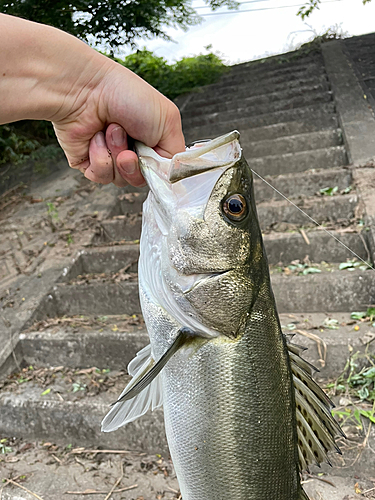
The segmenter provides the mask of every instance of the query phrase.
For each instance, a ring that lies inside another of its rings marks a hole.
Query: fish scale
[[[150,187],[150,193],[144,205],[139,264],[139,284],[141,305],[151,344],[141,351],[128,367],[132,379],[101,424],[104,431],[112,431],[163,404],[167,437],[183,500],[307,500],[300,483],[300,472],[313,463],[325,461],[330,450],[339,451],[333,438],[341,430],[330,413],[332,404],[312,379],[313,367],[300,357],[301,349],[286,339],[282,332],[271,287],[269,271],[255,204],[252,173],[244,158],[238,142],[239,135],[236,131],[211,141],[200,143],[168,160],[143,145],[136,145],[142,171]]]
[[[295,425],[294,400],[292,396],[292,386],[288,367],[286,350],[280,335],[276,340],[273,333],[278,320],[264,321],[264,315],[256,306],[246,325],[244,336],[240,340],[216,339],[202,342],[203,346],[190,356],[181,350],[166,367],[163,377],[165,392],[164,410],[167,436],[174,465],[184,499],[261,499],[299,499],[299,482],[294,431]],[[270,307],[274,308],[274,304],[259,300],[259,308]]]

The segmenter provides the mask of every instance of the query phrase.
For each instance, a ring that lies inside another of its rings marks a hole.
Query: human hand
[[[161,155],[169,158],[185,149],[179,110],[174,104],[137,76],[122,66],[98,54],[94,59],[95,65],[87,70],[95,73],[94,85],[85,86],[81,89],[79,98],[65,116],[60,112],[58,118],[53,121],[57,137],[66,154],[71,167],[81,170],[88,179],[104,184],[112,182],[117,186],[122,187],[128,183],[137,186],[143,185],[144,180],[139,167],[137,155],[128,148],[128,136],[140,141],[153,148]]]
[[[128,149],[128,136],[140,141],[153,148],[163,156],[170,157],[185,149],[179,112],[176,106],[131,71],[96,51],[75,37],[51,27],[0,13],[0,64],[2,76],[0,80],[0,123],[29,119],[39,119],[52,121],[59,141],[71,166],[82,171],[88,179],[105,184],[113,182],[118,186],[123,186],[128,182],[136,186],[142,184],[144,180],[140,172],[136,154]]]

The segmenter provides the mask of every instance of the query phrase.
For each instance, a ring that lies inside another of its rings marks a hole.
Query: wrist
[[[98,59],[102,58],[99,65],[106,72],[107,59],[73,36],[51,27],[0,14],[0,42],[3,49],[0,54],[1,71],[0,86],[0,123],[28,119],[60,120],[67,116],[84,96],[85,91],[88,92],[96,86],[102,77],[98,67]]]

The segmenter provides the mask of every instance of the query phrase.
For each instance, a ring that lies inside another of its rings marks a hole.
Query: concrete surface
[[[335,41],[336,42],[322,45],[322,51],[325,61],[327,72],[331,82],[334,93],[341,126],[343,130],[344,139],[348,149],[349,161],[354,164],[360,164],[375,156],[375,122],[374,117],[364,96],[363,91],[358,81],[343,52],[341,42]]]

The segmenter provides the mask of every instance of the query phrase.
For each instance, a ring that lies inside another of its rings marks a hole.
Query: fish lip
[[[206,277],[199,280],[187,290],[183,291],[184,296],[185,295],[189,293],[195,289],[202,281],[226,274],[233,270],[233,268],[219,272],[211,273],[202,273],[200,274],[205,274]]]

